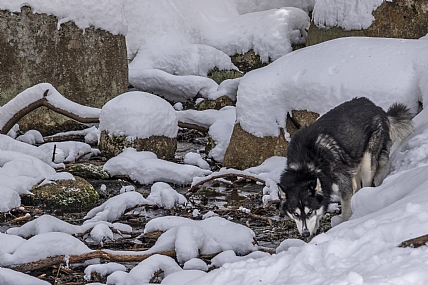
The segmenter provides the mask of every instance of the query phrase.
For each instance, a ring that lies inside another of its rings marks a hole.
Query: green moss
[[[33,205],[44,205],[42,206],[49,209],[66,210],[87,209],[93,207],[100,197],[91,184],[82,178],[76,176],[74,180],[61,180],[54,183],[37,187],[32,190],[33,195],[23,197],[23,203]]]
[[[209,72],[207,76],[207,77],[212,79],[218,84],[219,84],[225,80],[228,79],[234,79],[242,77],[244,75],[243,73],[236,70],[220,70],[217,68],[215,68]]]
[[[87,179],[97,179],[101,180],[104,179],[108,179],[109,177],[108,173],[104,171],[102,166],[98,166],[91,164],[76,164],[69,167],[62,171],[72,173],[73,175],[81,177]]]
[[[198,110],[203,111],[201,110],[214,109],[219,110],[224,107],[227,106],[234,106],[234,104],[232,100],[228,97],[226,96],[222,96],[214,100],[204,100],[197,105],[196,108]]]
[[[252,50],[249,51],[243,54],[238,54],[231,57],[232,63],[242,72],[246,73],[252,70],[260,68],[265,66],[269,64],[268,62],[262,62],[259,56],[255,54],[256,53]]]

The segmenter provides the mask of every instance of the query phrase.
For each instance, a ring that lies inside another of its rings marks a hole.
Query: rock
[[[98,166],[91,164],[75,164],[70,166],[63,170],[64,172],[68,172],[74,175],[74,176],[78,176],[85,179],[97,179],[99,180],[108,179],[109,177],[108,173],[104,171],[102,166]]]
[[[125,147],[130,147],[134,148],[138,151],[149,151],[153,152],[161,159],[169,159],[173,157],[177,148],[177,138],[170,138],[162,136],[152,136],[148,138],[143,139],[135,138],[131,140],[125,136],[118,136],[110,135],[105,131],[101,131],[100,142],[98,146],[103,155],[107,158],[111,158],[120,154]]]
[[[26,205],[43,205],[45,208],[59,210],[74,210],[87,209],[93,207],[100,197],[92,185],[82,178],[76,176],[74,180],[59,180],[54,183],[41,186],[42,187],[34,187],[32,190],[33,195],[26,195],[22,196],[22,203]]]
[[[241,72],[246,73],[252,70],[263,67],[269,64],[267,63],[269,62],[262,62],[259,56],[255,54],[256,53],[252,50],[249,51],[243,54],[238,54],[231,57],[232,62]]]
[[[169,159],[173,157],[177,148],[177,143],[178,121],[176,112],[170,103],[155,95],[139,91],[134,91],[122,94],[111,100],[104,105],[101,111],[99,128],[101,132],[99,144],[99,148],[103,155],[110,158],[120,154],[125,147],[131,147],[139,151],[150,151],[155,153],[159,159]]]
[[[219,110],[226,106],[234,106],[234,104],[232,100],[227,96],[222,96],[214,100],[210,100],[206,99],[200,102],[200,103],[196,105],[196,109],[200,111],[210,109],[214,109]]]
[[[26,89],[41,82],[49,82],[62,94],[67,98],[82,105],[101,108],[107,101],[121,93],[127,91],[128,85],[128,73],[126,44],[124,35],[113,35],[106,31],[89,27],[84,31],[80,29],[72,22],[62,23],[58,29],[58,20],[55,16],[33,13],[29,7],[23,6],[20,13],[12,13],[8,11],[0,10],[0,28],[2,32],[0,36],[0,107]],[[77,128],[77,124],[68,118],[42,107],[21,119],[19,123],[21,130],[36,129],[46,135]]]
[[[239,124],[235,124],[231,139],[224,158],[223,166],[241,169],[245,169],[251,167],[260,165],[262,163],[268,158],[272,156],[286,156],[288,146],[288,142],[284,136],[284,132],[281,130],[279,137],[266,137],[262,138],[256,137],[249,133],[243,130]],[[286,125],[287,131],[290,135],[292,137],[298,129],[313,122],[319,117],[319,114],[304,110],[292,110],[292,116],[287,117]]]
[[[283,130],[278,137],[269,137],[259,138],[243,130],[239,124],[235,124],[231,139],[224,158],[223,166],[240,169],[244,169],[255,166],[258,166],[268,158],[274,156],[286,156],[286,152],[288,147],[288,143],[284,136]]]
[[[319,28],[312,22],[309,29],[307,40],[307,46],[316,44],[333,39],[342,37],[353,36],[379,37],[396,38],[417,39],[428,34],[428,8],[427,1],[405,0],[397,0],[395,1],[384,1],[372,14],[375,19],[369,28],[362,30],[354,30],[346,31],[339,27],[332,27],[328,29]]]
[[[212,69],[207,75],[207,77],[212,79],[218,84],[219,84],[225,80],[228,79],[233,79],[242,77],[244,75],[243,73],[236,70],[220,70],[217,68]]]
[[[290,137],[293,137],[296,131],[302,127],[308,125],[316,120],[319,116],[317,113],[305,110],[292,110],[292,116],[287,115],[286,127],[287,131],[290,135]]]

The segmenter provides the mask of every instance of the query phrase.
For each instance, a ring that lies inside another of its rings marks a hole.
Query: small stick
[[[213,180],[220,178],[233,177],[240,177],[262,183],[264,184],[265,182],[264,180],[253,176],[243,174],[233,173],[226,173],[224,174],[214,175],[207,178],[197,183],[189,188],[185,193],[186,194],[196,192],[197,188],[207,182]]]

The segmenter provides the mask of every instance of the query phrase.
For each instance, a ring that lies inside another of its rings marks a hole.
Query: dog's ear
[[[286,194],[284,190],[280,184],[278,183],[277,182],[278,192],[280,200],[286,200]]]

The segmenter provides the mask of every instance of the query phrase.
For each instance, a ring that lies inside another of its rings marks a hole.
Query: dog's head
[[[303,176],[299,173],[285,171],[278,186],[279,192],[281,214],[289,216],[296,223],[299,233],[305,238],[312,236],[317,230],[319,226],[319,221],[324,214],[328,205],[329,199],[326,199],[326,194],[323,190],[323,187],[320,178],[310,175],[311,176]]]

